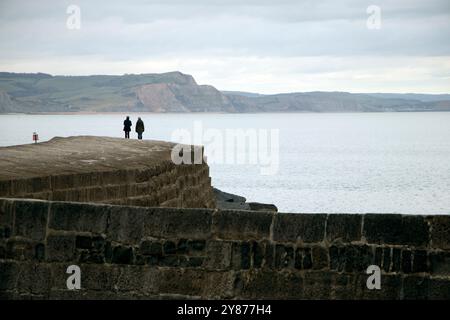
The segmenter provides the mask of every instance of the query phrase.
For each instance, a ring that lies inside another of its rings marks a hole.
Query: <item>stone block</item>
[[[147,241],[143,241],[140,246],[140,253],[143,255],[148,255],[161,256],[162,254],[162,245],[160,242],[151,240],[145,240]]]
[[[153,294],[157,293],[158,285],[159,271],[155,269],[149,269],[148,267],[132,266],[124,266],[119,269],[120,273],[116,287],[117,287],[118,293],[126,293],[125,297],[129,297],[134,300],[135,295],[146,295]]]
[[[119,271],[124,269],[117,266],[106,265],[98,264],[80,264],[81,276],[81,286],[83,290],[96,290],[101,291],[105,294],[109,291],[115,291],[119,290],[125,281],[122,277],[122,273]],[[141,281],[140,274],[136,274],[136,278],[135,281]],[[66,274],[66,279],[69,275]],[[119,283],[120,279],[123,281]]]
[[[77,173],[74,177],[74,185],[78,187],[78,188],[83,187],[83,188],[92,186],[101,185],[102,183],[100,179],[101,175],[97,172],[89,172],[85,173]]]
[[[230,210],[218,210],[213,216],[213,231],[216,236],[221,239],[236,240],[258,240],[269,239],[270,235],[270,227],[272,222],[273,214],[266,212],[238,211]]]
[[[302,248],[296,248],[294,255],[294,268],[300,270],[303,268],[302,262],[303,258]]]
[[[331,275],[333,280],[332,284],[332,288],[331,295],[332,299],[341,300],[351,300],[355,299],[356,295],[356,287],[355,282],[357,278],[354,274],[344,274],[336,273]]]
[[[151,170],[147,169],[143,169],[139,170],[136,170],[135,173],[134,181],[137,183],[148,182],[152,176],[153,172]]]
[[[32,179],[13,179],[15,180],[11,180],[11,189],[10,196],[19,197],[26,194],[31,194],[34,192]],[[40,190],[36,192],[43,191],[41,190]],[[37,183],[39,182],[34,182]]]
[[[241,269],[249,269],[251,266],[251,246],[249,242],[242,242],[240,246],[241,260]]]
[[[372,262],[374,258],[373,255],[373,251],[371,247],[366,245],[359,245],[355,246],[357,254],[356,253],[355,261],[353,265],[355,270],[359,271],[359,272],[367,270],[368,266],[372,265]]]
[[[13,200],[5,199],[0,199],[0,227],[4,230],[8,229],[9,230],[13,229],[12,228],[13,222],[13,208],[14,202]],[[3,237],[6,237],[5,233],[3,233]]]
[[[118,185],[105,185],[107,186],[103,186],[105,194],[105,197],[108,199],[116,199],[121,198],[120,190],[120,186]]]
[[[392,255],[392,266],[391,271],[396,272],[402,271],[401,270],[401,249],[397,248],[393,248]]]
[[[144,225],[148,210],[143,208],[127,207],[117,207],[115,206],[110,208],[109,212],[110,216],[109,224],[107,230],[107,235],[110,240],[126,244],[139,244],[144,235]]]
[[[203,252],[206,246],[206,244],[205,240],[189,240],[187,243],[188,252],[191,253],[199,252]]]
[[[49,209],[49,202],[42,201],[16,200],[14,203],[15,221],[14,225],[13,236],[19,236],[42,242],[46,235],[47,218]]]
[[[205,282],[202,293],[201,295],[203,299],[229,299],[233,298],[233,292],[235,280],[234,272],[208,272],[205,277]]]
[[[382,268],[385,272],[389,272],[391,269],[391,249],[390,247],[386,247],[384,248],[383,249],[383,255]]]
[[[113,248],[112,255],[112,263],[121,264],[133,264],[134,262],[134,251],[132,247],[122,246],[117,246]]]
[[[329,249],[330,265],[330,269],[336,271],[342,270],[341,267],[341,261],[339,253],[339,247],[335,246],[331,246]]]
[[[187,254],[188,250],[188,240],[186,239],[179,239],[177,245],[177,254]]]
[[[0,183],[0,197],[10,197],[12,193],[12,184],[10,180],[1,180]]]
[[[324,271],[310,271],[306,272],[305,271],[303,284],[304,298],[307,299],[321,300],[322,299],[330,299],[332,288],[332,281],[333,283],[332,273]]]
[[[202,267],[204,264],[206,258],[204,257],[188,257],[187,264],[186,266],[189,267],[193,268]]]
[[[361,231],[362,215],[354,214],[329,214],[327,219],[326,236],[327,240],[331,242],[338,240],[339,241],[346,243],[353,241],[361,241]]]
[[[18,238],[10,238],[6,243],[6,250],[5,254],[7,259],[22,260],[33,260],[35,257],[35,242],[28,239]]]
[[[35,254],[34,258],[38,261],[40,262],[45,260],[45,245],[42,243],[38,243],[35,247]]]
[[[403,250],[402,251],[402,258],[401,256],[402,264],[401,269],[403,273],[411,273],[412,271],[412,255],[411,250],[405,249]]]
[[[164,253],[165,255],[169,254],[175,254],[177,250],[176,243],[174,241],[168,240],[166,241],[164,241],[163,248]]]
[[[106,233],[107,222],[109,217],[109,212],[112,207],[107,205],[90,204],[82,203],[67,203],[55,202],[52,203],[50,213],[49,228],[56,230],[72,231],[91,232],[97,234],[102,234]]]
[[[450,276],[450,252],[440,251],[436,251],[438,252],[434,252],[430,253],[430,271],[433,275]]]
[[[77,253],[79,254],[79,259],[78,257],[79,262],[84,263],[88,263],[101,264],[105,263],[105,259],[104,254],[102,251],[92,250],[81,250]]]
[[[265,242],[264,258],[263,267],[266,268],[273,268],[274,266],[274,258],[275,260],[274,254],[275,246],[272,244],[268,242]]]
[[[179,267],[180,265],[180,261],[179,256],[173,255],[164,255],[158,259],[158,264],[159,266],[170,267]],[[187,262],[185,266],[188,267],[196,267],[202,264],[203,260],[199,263],[199,262],[194,260],[199,257],[193,257],[194,258],[192,261],[185,261]],[[193,266],[189,264],[192,262]]]
[[[429,278],[425,277],[413,276],[408,276],[403,279],[403,299],[410,300],[424,300],[428,298],[429,290],[428,292],[429,286]]]
[[[329,264],[328,251],[326,248],[319,246],[313,246],[312,249],[312,263],[313,269],[318,270],[323,269],[327,269],[329,268]]]
[[[47,238],[47,261],[55,262],[70,261],[75,261],[75,252],[76,244],[75,235],[70,234],[50,233]]]
[[[275,268],[279,269],[286,268],[293,268],[295,264],[294,255],[294,250],[292,246],[286,246],[279,244],[278,243],[275,247]]]
[[[252,244],[252,254],[253,268],[261,268],[263,264],[264,260],[265,247],[266,243],[265,241],[261,242],[253,241]]]
[[[309,248],[305,248],[303,252],[303,258],[302,263],[303,269],[307,270],[312,268],[312,258],[311,249]]]
[[[342,261],[344,264],[344,271],[347,272],[354,272],[358,271],[357,268],[356,262],[358,258],[358,253],[359,255],[358,248],[355,246],[350,246],[352,245],[341,248],[340,247],[339,254],[342,255]]]
[[[239,297],[239,299],[301,299],[305,296],[303,292],[305,287],[303,278],[299,272],[279,272],[272,270],[259,269],[259,270],[244,271],[236,275],[235,286],[235,295]]]
[[[154,208],[146,209],[147,213],[145,217],[144,235],[148,237],[163,238],[172,238],[205,239],[209,238],[211,234],[211,230],[212,210],[206,209],[190,209]]]
[[[429,279],[428,288],[428,299],[433,300],[450,300],[450,280],[448,279]]]
[[[376,247],[374,257],[373,264],[379,266],[381,269],[383,262],[383,248],[381,247]]]
[[[93,245],[92,241],[92,237],[90,236],[79,235],[77,236],[76,237],[76,248],[79,249],[91,249]]]
[[[195,269],[180,269],[169,268],[165,269],[161,269],[158,278],[158,284],[159,288],[158,292],[161,294],[177,294],[193,296],[200,296],[203,291],[203,287],[205,283],[205,278],[206,274],[203,270]]]
[[[405,216],[394,214],[368,214],[364,216],[364,227],[363,234],[368,243],[379,244],[391,244],[417,246],[427,246],[429,241],[429,232],[427,223],[423,216]]]
[[[53,190],[57,190],[73,188],[75,185],[75,177],[76,175],[69,174],[67,175],[53,175],[50,177],[51,181],[51,185]]]
[[[434,248],[442,249],[446,250],[450,249],[450,215],[440,215],[438,216],[432,216],[427,218],[430,224],[431,234],[431,246]]]
[[[413,253],[413,259],[412,272],[414,273],[429,272],[427,251],[425,250],[414,250]]]
[[[20,275],[17,280],[17,289],[19,293],[37,295],[41,294],[47,297],[53,282],[51,274],[51,270],[49,265],[40,263],[26,262],[28,263],[22,263],[20,267]]]
[[[306,243],[316,243],[324,240],[325,222],[328,215],[322,214],[287,214],[281,213],[276,215],[273,231],[273,240],[280,242],[294,242],[300,241]]]
[[[20,274],[20,267],[19,262],[13,261],[4,261],[0,260],[0,273],[1,277],[0,286],[0,292],[3,291],[8,290],[12,290],[16,289],[16,285],[18,278]]]
[[[232,242],[223,241],[207,241],[206,252],[205,268],[210,269],[214,269],[219,270],[228,269],[231,265]]]
[[[126,170],[116,170],[118,169],[111,171],[106,171],[102,172],[102,177],[101,177],[103,184],[108,185],[128,183],[128,171]]]
[[[345,271],[346,272],[358,272],[365,271],[369,265],[373,264],[374,259],[373,249],[366,245],[349,245],[341,247],[333,246],[329,247],[330,269],[339,272]],[[381,260],[381,254],[382,252],[380,247],[379,254]],[[376,265],[381,267],[381,263]]]

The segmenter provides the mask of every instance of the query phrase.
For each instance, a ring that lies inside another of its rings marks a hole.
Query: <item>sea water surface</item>
[[[279,157],[279,167],[276,173],[271,175],[262,175],[260,166],[254,164],[210,163],[212,184],[221,190],[245,196],[248,201],[273,203],[283,212],[314,213],[387,213],[422,214],[450,214],[450,113],[322,113],[200,114],[129,114],[134,124],[139,115],[147,126],[143,139],[174,140],[176,129],[183,129],[195,136],[195,128],[200,126],[203,132],[224,133],[228,130],[279,130],[279,146],[276,151]],[[6,146],[30,143],[35,130],[39,135],[40,141],[45,141],[57,136],[91,135],[123,137],[122,124],[126,114],[27,115],[0,115],[0,146]],[[233,152],[235,146],[224,144],[224,152]],[[206,154],[214,147],[206,144]],[[132,132],[132,138],[136,138],[136,134]]]

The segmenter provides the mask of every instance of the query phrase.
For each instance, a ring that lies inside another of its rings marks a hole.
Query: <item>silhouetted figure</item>
[[[130,119],[129,120],[129,116],[128,115],[124,121],[124,129],[123,129],[125,133],[125,138],[128,139],[129,139],[129,134],[131,130],[132,123]]]
[[[142,140],[142,134],[144,131],[144,123],[141,119],[140,117],[139,117],[136,123],[135,130],[138,134],[138,139]]]

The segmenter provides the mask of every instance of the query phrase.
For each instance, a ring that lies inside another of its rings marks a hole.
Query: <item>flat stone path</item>
[[[101,171],[109,171],[117,169],[135,169],[148,167],[169,160],[174,143],[150,140],[135,140],[119,138],[88,136],[65,137],[56,137],[46,142],[6,147],[0,147],[0,181],[37,177],[42,176]]]

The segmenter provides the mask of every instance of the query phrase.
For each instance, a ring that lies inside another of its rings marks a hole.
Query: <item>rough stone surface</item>
[[[429,241],[429,231],[427,223],[423,216],[405,216],[394,214],[369,214],[364,217],[364,235],[368,242],[375,243],[396,244],[420,246],[426,246]]]
[[[64,138],[58,137],[43,143],[6,147],[0,147],[0,197],[38,199],[69,202],[90,202],[122,205],[200,208],[215,208],[216,202],[209,175],[209,169],[207,163],[174,165],[170,155],[175,144],[166,142],[146,140],[142,141],[103,137],[85,136]],[[204,150],[200,147],[195,147],[202,159]]]
[[[102,204],[68,203],[37,200],[11,199],[0,199],[0,299],[191,299],[195,298],[216,299],[439,299],[450,299],[450,252],[447,248],[443,234],[447,221],[436,216],[413,216],[404,220],[404,216],[360,215],[287,214],[283,213],[200,209],[148,208]],[[81,290],[68,291],[66,287],[68,265],[78,265],[82,270]],[[365,284],[368,278],[367,267],[374,264],[381,268],[381,290],[369,290]],[[401,229],[395,230],[387,226],[389,221]],[[419,235],[417,239],[412,238],[411,229]]]
[[[443,216],[438,216],[428,217],[428,221],[430,222],[431,230],[431,238],[432,246],[436,248],[446,249],[450,249],[450,216],[446,215],[441,215]]]
[[[215,213],[213,217],[213,231],[219,239],[240,239],[244,240],[257,239],[268,239],[270,235],[270,227],[272,223],[273,213],[245,211],[221,210]]]
[[[331,242],[336,241],[346,242],[357,241],[361,241],[361,231],[362,215],[352,214],[329,214],[327,220],[327,225],[326,230],[327,236],[327,240]]]
[[[292,242],[301,241],[305,243],[311,243],[323,241],[325,234],[325,222],[328,215],[322,214],[305,214],[301,215],[293,214],[285,214],[281,215],[276,215],[276,218],[274,226],[274,234],[273,236],[275,241],[286,242]]]

